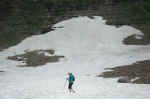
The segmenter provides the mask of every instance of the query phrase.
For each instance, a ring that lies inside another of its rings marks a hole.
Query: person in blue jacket
[[[67,79],[69,83],[68,87],[70,94],[71,92],[75,93],[75,92],[72,87],[73,83],[74,85],[75,78],[73,74],[69,72],[68,74],[69,76]]]

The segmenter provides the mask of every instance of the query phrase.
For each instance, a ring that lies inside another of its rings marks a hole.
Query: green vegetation
[[[28,0],[23,4],[19,2],[16,2],[16,5],[12,5],[14,4],[14,2],[10,3],[9,2],[7,6],[4,7],[3,5],[3,9],[8,9],[6,10],[10,12],[8,14],[7,12],[5,16],[0,18],[1,19],[0,28],[0,48],[6,48],[12,45],[16,44],[22,40],[26,37],[35,33],[35,32],[39,32],[42,27],[47,26],[47,20],[48,20],[47,16],[48,12],[44,7],[39,4],[36,4],[32,2],[27,2]],[[5,3],[4,4],[5,6]]]
[[[120,25],[125,24],[149,24],[149,21],[146,21],[150,19],[150,1],[148,0],[97,0],[12,0],[1,0],[0,5],[0,12],[1,10],[0,17],[0,49],[3,49],[16,44],[21,41],[25,38],[27,37],[35,34],[39,34],[43,28],[48,28],[49,22],[53,20],[55,20],[50,17],[47,16],[54,14],[57,16],[64,14],[68,11],[71,10],[76,10],[74,11],[93,9],[96,11],[99,10],[100,6],[104,6],[106,2],[107,1],[112,2],[109,4],[112,4],[112,9],[114,4],[117,5],[125,5],[121,7],[128,9],[124,11],[124,14],[122,14],[123,18],[121,16],[120,19],[117,17],[113,18],[112,23]],[[125,16],[126,19],[124,19]]]
[[[150,22],[147,20],[150,20],[150,1],[146,1],[144,2],[140,2],[132,4],[129,6],[129,13],[128,14],[131,19],[132,22],[138,24],[149,24]]]
[[[88,7],[87,4],[86,0],[12,0],[1,0],[0,5],[0,12],[1,10],[0,19],[0,49],[6,48],[10,46],[14,45],[21,41],[25,38],[29,36],[34,34],[38,34],[41,30],[41,29],[49,27],[48,26],[48,14],[53,10],[56,14],[60,12],[64,14],[65,10],[69,8],[76,8],[85,6]],[[97,1],[95,0],[88,0],[91,1]]]

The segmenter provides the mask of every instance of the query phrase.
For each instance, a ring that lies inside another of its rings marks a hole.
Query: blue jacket
[[[71,73],[71,75],[69,75],[69,80],[68,78],[69,83],[73,83],[74,81],[74,77]]]

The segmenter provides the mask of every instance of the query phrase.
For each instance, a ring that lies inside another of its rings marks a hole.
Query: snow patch
[[[150,45],[144,46],[132,46],[124,45],[122,41],[127,37],[133,35],[144,35],[140,31],[132,27],[128,26],[122,26],[118,28],[114,26],[106,25],[106,21],[101,17],[96,16],[93,20],[87,17],[80,17],[74,18],[57,23],[52,27],[56,27],[55,30],[43,35],[38,35],[30,37],[26,39],[19,44],[1,52],[0,53],[0,69],[6,71],[5,75],[0,75],[0,88],[0,95],[1,99],[147,99],[150,97],[149,90],[150,89],[149,85],[142,85],[120,84],[116,83],[116,79],[109,80],[101,78],[96,77],[96,73],[97,74],[103,72],[105,68],[110,68],[116,66],[125,65],[133,63],[140,60],[150,59],[150,55],[149,48],[150,50]],[[49,49],[54,49],[57,55],[64,55],[67,59],[58,63],[52,63],[47,64],[42,67],[34,68],[20,68],[15,66],[22,64],[21,63],[8,60],[7,61],[7,57],[25,53],[24,51],[27,50],[33,51],[34,50],[42,49],[44,50]],[[74,87],[77,92],[75,95],[68,94],[67,87],[63,88],[67,71],[73,72],[77,76],[76,81]],[[95,76],[86,76],[86,74],[95,75]]]

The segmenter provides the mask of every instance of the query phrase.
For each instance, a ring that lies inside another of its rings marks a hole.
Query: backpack
[[[75,81],[75,77],[73,75],[73,81]]]

